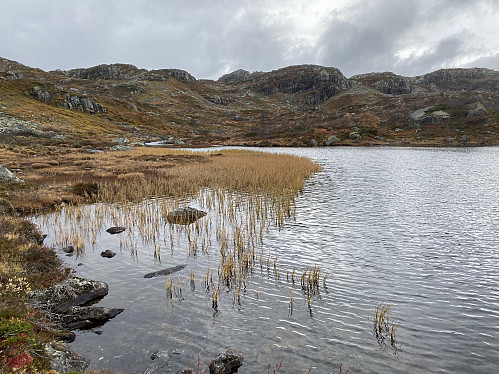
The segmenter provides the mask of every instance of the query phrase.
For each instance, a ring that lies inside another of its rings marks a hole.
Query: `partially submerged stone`
[[[124,309],[116,308],[86,306],[76,306],[69,309],[61,318],[61,323],[63,327],[70,330],[79,329],[89,329],[103,324],[112,318],[124,311]]]
[[[182,270],[188,265],[186,264],[181,264],[183,265],[179,265],[165,269],[145,274],[144,277],[145,278],[152,278],[158,276],[165,275],[169,275]]]
[[[235,353],[230,349],[226,351],[221,353],[217,357],[213,359],[209,365],[210,374],[231,374],[236,373],[243,362],[243,356]]]
[[[111,258],[115,256],[117,254],[112,251],[108,249],[104,251],[99,254],[103,257],[107,258]]]
[[[120,233],[125,231],[127,229],[124,227],[118,227],[115,226],[108,228],[106,231],[112,235]]]
[[[167,214],[167,219],[169,223],[186,225],[190,224],[207,215],[206,212],[189,207],[179,208]]]

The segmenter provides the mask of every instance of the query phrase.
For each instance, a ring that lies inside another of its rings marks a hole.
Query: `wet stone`
[[[124,232],[127,229],[124,227],[116,227],[115,226],[108,228],[106,231],[112,235]]]

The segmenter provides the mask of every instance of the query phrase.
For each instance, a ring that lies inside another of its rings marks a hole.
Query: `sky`
[[[180,0],[0,0],[0,56],[43,70],[68,69],[114,63],[128,63],[145,69],[176,68],[186,70],[197,78],[214,79],[234,70],[269,71],[291,65],[312,64],[336,67],[348,77],[356,74],[388,71],[407,76],[421,75],[441,68],[460,67],[486,67],[499,71],[499,0]]]

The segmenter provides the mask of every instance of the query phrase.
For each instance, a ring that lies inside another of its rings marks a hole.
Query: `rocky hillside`
[[[35,151],[52,147],[125,149],[151,141],[161,141],[172,144],[292,145],[296,146],[339,145],[494,145],[499,143],[499,72],[488,69],[444,69],[416,77],[403,77],[390,72],[363,74],[347,78],[336,68],[311,65],[291,66],[269,72],[251,72],[240,70],[222,76],[218,81],[198,80],[186,71],[175,69],[147,70],[124,64],[101,65],[89,68],[47,72],[25,66],[17,62],[0,58],[0,141],[8,147],[31,147]]]

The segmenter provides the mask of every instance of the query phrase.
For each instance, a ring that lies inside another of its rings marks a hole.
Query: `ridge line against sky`
[[[45,70],[68,69],[93,66],[105,63],[129,63],[145,69],[176,68],[186,70],[197,78],[216,79],[226,73],[239,69],[251,71],[269,71],[290,65],[313,64],[336,67],[347,76],[376,71],[388,71],[407,76],[421,75],[441,68],[460,67],[483,67],[499,70],[499,0],[274,0],[213,0],[209,1],[197,0],[172,1],[158,0],[51,0],[43,2],[36,0],[21,0],[4,2],[0,16],[0,56]]]

